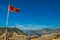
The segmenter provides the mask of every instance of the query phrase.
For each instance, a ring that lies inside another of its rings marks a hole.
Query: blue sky
[[[6,19],[8,6],[9,3],[15,7],[20,8],[21,12],[17,13],[18,12],[10,12],[9,21],[9,26],[18,26],[20,28],[25,29],[23,28],[27,29],[31,29],[29,28],[34,29],[38,28],[36,29],[43,28],[53,28],[60,27],[60,0],[0,0],[0,26],[6,26]]]

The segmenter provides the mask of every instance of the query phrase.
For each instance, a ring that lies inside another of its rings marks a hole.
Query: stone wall
[[[12,37],[7,38],[10,40],[60,40],[60,33],[56,33],[52,34],[43,35],[40,37],[39,37],[36,35],[29,36],[25,35],[20,34],[22,35],[20,35],[15,32],[14,32],[12,36]],[[2,34],[4,35],[0,35],[0,40],[6,40],[6,35],[7,33]],[[9,34],[9,33],[8,32],[8,34]]]
[[[18,35],[18,34],[14,32],[14,33],[10,39],[10,37],[7,39],[12,40],[28,40],[28,37],[25,35]],[[0,35],[0,40],[6,40],[6,33],[2,34],[4,35]]]
[[[6,33],[4,33],[4,34],[0,36],[0,40],[6,40]]]
[[[13,37],[12,36],[13,40],[28,40],[28,37],[25,35],[18,35],[18,34],[14,32]]]

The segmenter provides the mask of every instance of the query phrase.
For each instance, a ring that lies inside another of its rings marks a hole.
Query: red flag
[[[10,6],[10,11],[15,12],[20,12],[20,9],[18,8],[13,7],[15,6]]]

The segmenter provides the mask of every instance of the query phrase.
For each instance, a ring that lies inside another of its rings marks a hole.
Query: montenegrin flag
[[[20,9],[13,6],[9,6],[9,10],[13,12],[20,12]]]

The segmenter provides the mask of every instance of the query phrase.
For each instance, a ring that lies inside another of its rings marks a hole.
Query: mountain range
[[[23,31],[25,34],[30,36],[35,35],[41,36],[42,35],[54,33],[60,32],[60,28],[43,28],[45,29],[33,30],[23,30]]]
[[[8,33],[9,31],[12,36],[13,32],[15,32],[19,34],[22,34],[30,36],[35,35],[41,36],[42,35],[54,33],[60,32],[60,28],[47,28],[35,30],[22,30],[18,28],[14,27],[15,28],[8,28]],[[6,27],[0,27],[0,35],[4,33],[6,31]]]

